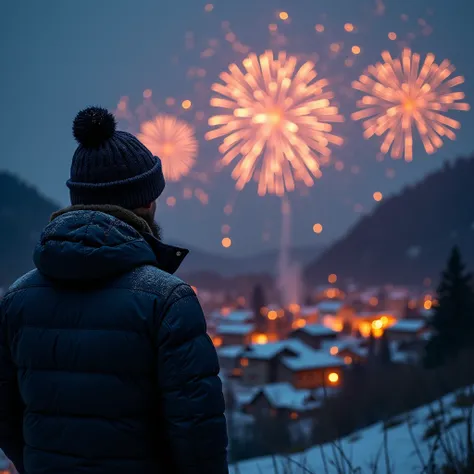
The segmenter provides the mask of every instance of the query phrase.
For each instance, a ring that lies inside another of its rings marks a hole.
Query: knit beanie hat
[[[116,122],[114,116],[105,109],[98,107],[90,107],[78,113],[73,124],[73,134],[79,145],[74,154],[71,167],[70,178],[67,182],[72,205],[81,204],[85,205],[108,204],[117,205],[130,210],[145,207],[157,199],[164,190],[165,182],[160,158],[156,157],[135,137],[129,133],[116,130]]]

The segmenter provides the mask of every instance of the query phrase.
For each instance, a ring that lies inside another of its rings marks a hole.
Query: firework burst
[[[170,181],[179,181],[183,176],[187,175],[194,164],[198,151],[198,143],[195,137],[194,130],[189,124],[173,116],[167,115],[158,115],[153,120],[142,123],[140,128],[140,132],[137,136],[140,141],[154,154],[162,159],[163,171],[166,179]]]
[[[449,110],[467,111],[470,107],[467,103],[459,102],[465,98],[464,92],[455,92],[451,89],[464,83],[464,78],[460,76],[449,79],[455,69],[448,60],[444,60],[440,65],[436,64],[434,55],[429,53],[420,69],[420,55],[405,49],[400,58],[393,59],[388,52],[382,53],[383,62],[369,67],[368,72],[353,83],[353,88],[368,94],[356,103],[361,110],[351,115],[354,120],[365,120],[363,124],[365,131],[363,136],[367,139],[375,135],[385,136],[380,150],[385,154],[391,151],[392,158],[399,158],[404,155],[406,161],[411,161],[413,157],[413,133],[416,129],[428,154],[432,154],[443,145],[442,136],[455,141],[456,136],[453,130],[460,128],[461,123],[444,115]]]
[[[216,127],[205,135],[207,140],[224,137],[219,149],[222,156],[221,163],[225,166],[238,159],[232,173],[237,189],[241,189],[253,178],[258,179],[258,192],[261,196],[267,193],[282,195],[287,191],[294,190],[296,181],[301,181],[307,186],[312,186],[315,178],[320,177],[319,158],[331,156],[330,144],[342,145],[342,139],[332,133],[332,122],[342,122],[343,118],[331,103],[334,94],[326,89],[329,82],[325,79],[315,80],[317,76],[314,64],[308,61],[297,69],[297,58],[280,51],[276,59],[272,52],[268,51],[260,56],[252,54],[243,61],[244,72],[235,64],[229,65],[229,72],[223,72],[220,76],[222,83],[213,84],[212,89],[217,95],[211,99],[211,106],[223,109],[223,113],[209,118],[209,126]]]

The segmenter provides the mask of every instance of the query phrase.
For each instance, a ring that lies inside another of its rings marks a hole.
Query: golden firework
[[[161,158],[165,178],[170,181],[177,181],[183,176],[187,175],[194,164],[198,151],[198,143],[195,136],[193,127],[187,123],[173,116],[167,115],[158,115],[153,120],[145,122],[141,124],[140,132],[137,136],[140,141],[155,155]]]
[[[455,92],[451,90],[464,82],[464,78],[460,76],[448,79],[456,69],[447,59],[439,65],[435,63],[435,56],[431,53],[427,55],[420,69],[420,55],[405,49],[400,58],[393,59],[388,51],[382,53],[383,62],[369,67],[368,72],[352,84],[353,88],[368,94],[356,103],[361,110],[352,115],[353,120],[364,120],[364,137],[368,139],[374,135],[385,136],[380,150],[385,154],[391,150],[391,156],[398,159],[404,155],[406,161],[413,160],[413,131],[417,129],[427,154],[432,154],[443,145],[442,136],[454,140],[456,136],[453,130],[460,128],[461,123],[444,115],[449,110],[467,111],[470,107],[467,103],[459,102],[465,98],[464,92]]]
[[[258,181],[258,194],[263,195],[267,193],[280,195],[295,189],[295,180],[312,187],[315,178],[320,177],[319,158],[331,156],[330,144],[340,145],[344,140],[333,134],[331,122],[343,122],[336,106],[330,104],[334,94],[326,89],[329,82],[325,79],[315,80],[317,76],[314,64],[309,61],[297,68],[298,59],[281,51],[276,58],[270,50],[259,56],[252,54],[243,61],[244,71],[235,64],[229,65],[229,71],[220,75],[221,83],[213,84],[212,89],[217,95],[211,98],[211,106],[223,109],[223,113],[209,118],[209,126],[216,127],[205,135],[207,140],[224,137],[219,149],[222,155],[221,164],[228,165],[240,157],[232,173],[237,189],[242,189],[254,176]]]

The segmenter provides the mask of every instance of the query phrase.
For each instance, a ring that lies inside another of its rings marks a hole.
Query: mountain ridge
[[[14,280],[33,268],[32,256],[34,247],[51,216],[60,206],[23,180],[11,172],[0,170],[0,225],[2,229],[0,236],[0,288],[9,286]],[[278,251],[274,250],[243,257],[232,257],[221,255],[191,247],[189,255],[184,261],[179,273],[184,276],[190,274],[194,275],[212,273],[215,280],[219,277],[233,277],[243,275],[274,274],[276,269]],[[302,263],[307,261],[307,254],[318,255],[320,251],[319,247],[304,247],[291,250],[295,260]],[[180,245],[189,248],[185,243]]]
[[[463,257],[469,268],[474,268],[474,177],[474,155],[463,158],[459,158],[453,163],[446,162],[441,169],[430,174],[416,184],[405,187],[397,194],[386,199],[371,213],[361,218],[348,232],[305,268],[304,274],[307,281],[314,284],[326,281],[329,274],[335,273],[338,277],[338,281],[353,281],[364,284],[422,284],[424,279],[429,278],[436,281],[452,246],[456,244],[460,247]]]

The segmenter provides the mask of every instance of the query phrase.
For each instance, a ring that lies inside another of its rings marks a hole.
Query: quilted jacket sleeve
[[[17,371],[12,360],[8,342],[4,310],[4,300],[0,304],[0,447],[20,471],[23,469],[23,449],[24,445],[22,429],[23,419],[23,405],[20,396],[17,379]]]
[[[228,473],[227,460],[227,438],[224,401],[221,382],[218,376],[219,368],[216,351],[206,331],[206,324],[200,304],[191,288],[187,285],[180,285],[172,294],[158,333],[158,380],[162,398],[162,407],[168,440],[175,469],[181,474],[224,474]]]

